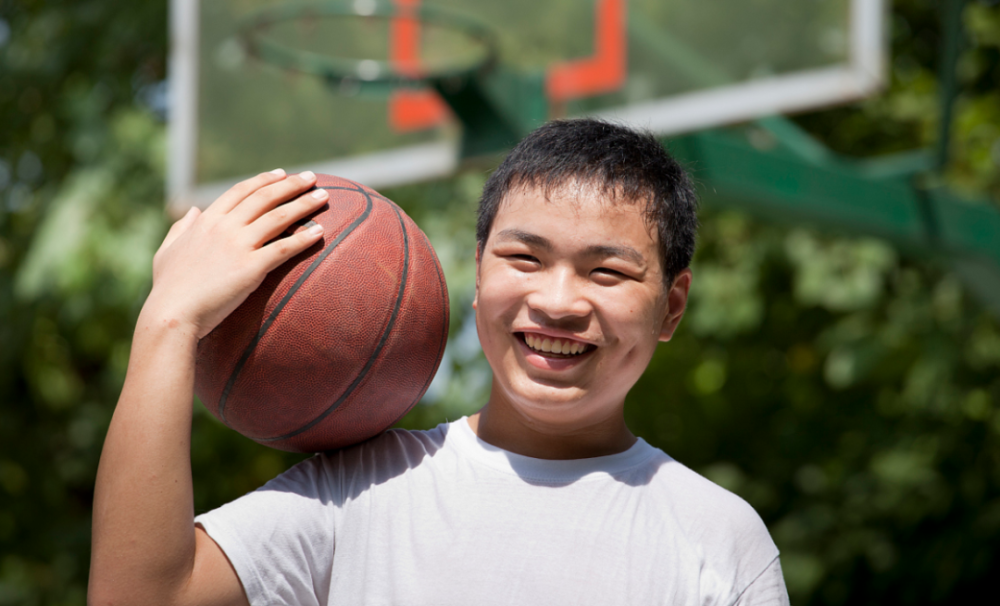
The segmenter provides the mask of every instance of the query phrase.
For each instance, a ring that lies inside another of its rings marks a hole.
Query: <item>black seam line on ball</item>
[[[405,410],[393,423],[398,422],[412,407],[416,405],[426,392],[440,365],[443,351],[447,343],[447,336],[449,328],[449,307],[445,280],[438,262],[436,260],[436,254],[426,235],[421,232],[423,242],[435,260],[433,264],[438,280],[441,299],[444,303],[443,310],[444,324],[437,354],[438,363],[428,377],[415,399],[407,406]],[[390,205],[398,215],[402,210],[396,203],[374,191],[375,196]],[[404,226],[404,235],[407,233]]]
[[[404,412],[393,423],[397,422],[419,402],[425,394],[431,383],[435,377],[443,358],[443,351],[447,343],[447,337],[449,330],[449,303],[447,293],[445,286],[446,283],[438,262],[436,260],[433,264],[438,280],[441,298],[443,304],[443,327],[437,353],[437,363],[425,382],[415,399],[409,405]],[[423,238],[425,246],[431,253],[432,257],[436,258],[433,248],[424,233]]]
[[[225,414],[225,408],[228,397],[238,378],[245,364],[267,331],[286,304],[324,259],[351,233],[369,216],[373,207],[371,196],[359,186],[358,188],[336,187],[325,187],[321,189],[357,191],[366,197],[366,207],[363,213],[338,235],[296,281],[271,313],[259,330],[253,341],[247,346],[234,368],[220,398],[218,409],[221,420],[229,427]]]
[[[399,210],[395,205],[390,205],[399,221],[403,237],[404,256],[402,273],[396,301],[388,323],[375,349],[362,369],[340,397],[316,418],[300,428],[284,435],[270,438],[255,438],[260,442],[269,442],[287,439],[300,434],[310,429],[319,423],[340,406],[353,392],[363,379],[367,377],[368,372],[378,358],[392,331],[400,310],[408,279],[409,249],[409,242],[405,224]]]

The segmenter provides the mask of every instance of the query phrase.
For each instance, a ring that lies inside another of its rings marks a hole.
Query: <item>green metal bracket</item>
[[[523,135],[520,129],[509,121],[500,110],[495,102],[486,95],[478,77],[468,77],[433,81],[432,86],[448,104],[463,125],[462,145],[460,153],[462,158],[478,157],[512,147]]]
[[[907,179],[895,179],[876,181],[861,177],[849,167],[831,163],[819,165],[786,154],[758,150],[739,134],[722,131],[706,131],[666,141],[667,147],[693,171],[698,181],[706,183],[706,197],[710,203],[737,204],[756,214],[775,220],[814,223],[887,238],[899,244],[921,241],[926,232],[922,214],[913,199],[913,189]]]
[[[664,144],[693,171],[698,181],[705,185],[704,199],[708,205],[734,206],[768,220],[786,223],[814,225],[823,229],[884,238],[910,254],[942,261],[951,266],[967,285],[996,315],[1000,316],[1000,211],[988,200],[966,200],[943,188],[922,189],[915,184],[909,171],[898,171],[865,163],[831,162],[818,163],[777,150],[760,151],[738,133],[715,130],[670,139]],[[912,166],[927,161],[927,152],[910,160]]]
[[[821,142],[808,133],[792,121],[781,116],[771,116],[756,120],[754,124],[768,133],[775,138],[776,142],[800,158],[814,164],[824,165],[838,161],[838,157]]]
[[[549,118],[549,105],[545,90],[545,73],[539,72],[520,73],[506,69],[501,66],[486,74],[480,79],[480,83],[488,97],[495,102],[498,109],[523,137],[542,124]]]
[[[751,125],[766,132],[773,138],[775,146],[787,154],[813,165],[845,169],[870,179],[911,178],[936,169],[936,159],[931,149],[921,149],[871,158],[859,159],[843,156],[832,151],[792,121],[782,116],[771,116],[756,120]]]
[[[494,68],[487,72],[464,78],[451,78],[432,81],[432,86],[448,104],[463,125],[463,135],[460,155],[463,160],[495,154],[511,147],[532,130],[544,123],[548,116],[548,105],[544,91],[544,80],[541,74],[519,74],[499,68]]]

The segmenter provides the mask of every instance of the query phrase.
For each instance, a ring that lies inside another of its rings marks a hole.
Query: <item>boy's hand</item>
[[[288,177],[279,169],[246,180],[232,187],[202,213],[195,207],[172,226],[154,257],[153,266],[153,288],[143,308],[147,320],[181,327],[200,339],[206,335],[245,300],[263,281],[267,273],[318,241],[322,235],[322,227],[318,226],[273,241],[297,221],[317,210],[327,202],[329,192],[319,189],[306,193],[317,181],[311,171]]]

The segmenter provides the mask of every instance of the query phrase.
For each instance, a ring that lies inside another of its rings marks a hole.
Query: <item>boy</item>
[[[787,604],[777,551],[758,516],[746,504],[632,435],[623,421],[624,397],[645,369],[659,341],[670,340],[687,304],[696,221],[694,196],[686,176],[653,137],[592,119],[549,123],[525,138],[489,179],[480,204],[475,307],[479,340],[495,375],[488,403],[476,414],[425,432],[391,431],[361,445],[316,456],[231,504],[193,519],[189,455],[190,413],[196,344],[260,283],[267,272],[317,240],[318,233],[304,232],[266,245],[289,225],[325,203],[325,191],[310,191],[314,175],[264,174],[235,186],[202,214],[194,210],[172,227],[154,261],[154,286],[139,318],[126,383],[104,447],[95,495],[92,603],[237,604]]]

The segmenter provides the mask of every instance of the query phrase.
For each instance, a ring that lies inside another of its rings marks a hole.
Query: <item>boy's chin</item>
[[[529,380],[511,391],[506,399],[509,405],[517,409],[520,414],[541,421],[557,424],[578,421],[577,417],[584,415],[592,399],[589,391],[574,385],[560,385]]]

